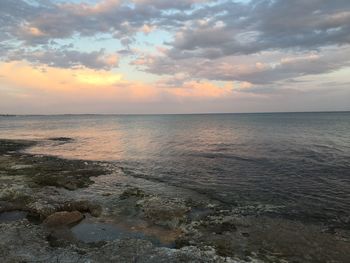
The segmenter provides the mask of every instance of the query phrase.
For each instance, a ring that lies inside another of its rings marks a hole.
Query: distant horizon
[[[218,112],[196,113],[69,113],[59,114],[61,113],[53,114],[0,114],[1,117],[22,116],[145,116],[168,115],[218,115],[241,114],[291,114],[314,113],[350,113],[350,110],[341,110],[337,111],[291,111],[285,112],[287,111],[264,112]]]

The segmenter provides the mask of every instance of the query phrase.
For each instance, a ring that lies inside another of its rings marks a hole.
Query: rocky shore
[[[301,222],[264,216],[260,211],[273,208],[256,206],[244,207],[231,207],[192,191],[125,175],[122,169],[111,163],[79,160],[67,160],[56,157],[28,154],[23,151],[37,143],[33,141],[0,140],[0,254],[1,262],[350,262],[350,230],[342,228],[330,228],[320,225],[308,225]],[[50,138],[58,142],[69,143],[71,138]]]

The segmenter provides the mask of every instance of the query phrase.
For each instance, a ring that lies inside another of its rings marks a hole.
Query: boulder
[[[75,224],[79,222],[84,218],[83,214],[78,211],[69,212],[67,211],[61,211],[63,212],[58,212],[54,213],[46,218],[44,221],[44,223],[48,226],[52,227],[57,226],[67,226]]]

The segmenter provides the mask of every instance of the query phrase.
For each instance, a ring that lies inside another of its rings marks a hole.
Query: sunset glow
[[[1,23],[0,46],[0,112],[5,113],[44,113],[47,106],[58,97],[62,99],[50,107],[50,113],[66,113],[66,109],[81,113],[127,113],[126,105],[130,105],[130,113],[223,112],[335,110],[349,110],[350,41],[348,37],[350,20],[348,1],[339,1],[338,5],[329,6],[323,1],[301,1],[296,7],[290,3],[281,5],[281,1],[253,1],[202,1],[188,0],[172,2],[168,1],[136,0],[47,1],[47,5],[35,0],[28,1],[20,0],[15,3],[11,1],[1,1],[0,15],[11,18]],[[141,106],[140,101],[148,103]]]
[[[95,263],[164,262],[168,263],[193,262],[213,263],[236,262],[248,263],[279,262],[350,262],[350,0],[51,0],[0,0],[0,262]]]

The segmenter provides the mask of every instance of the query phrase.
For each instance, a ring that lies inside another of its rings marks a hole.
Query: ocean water
[[[350,223],[350,111],[337,113],[285,113],[239,114],[185,115],[154,115],[144,116],[88,115],[0,117],[0,138],[46,139],[28,151],[32,153],[57,155],[66,158],[72,158],[109,161],[122,168],[126,174],[165,182],[169,184],[194,190],[231,206],[271,207],[271,215],[321,223],[336,223],[347,228]],[[46,140],[53,137],[72,137],[74,141],[66,143],[57,141]]]

